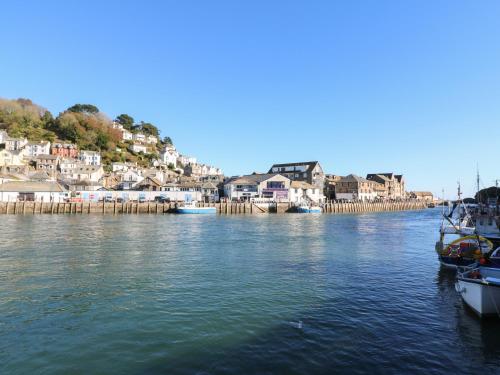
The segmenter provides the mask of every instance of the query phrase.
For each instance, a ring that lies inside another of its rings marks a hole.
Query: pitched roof
[[[55,182],[23,181],[11,181],[0,184],[0,192],[55,192],[64,192],[65,190],[61,185]]]
[[[351,174],[347,176],[341,178],[341,182],[355,182],[362,183],[371,182],[366,179],[358,176],[354,174]]]
[[[278,173],[268,173],[266,174],[257,174],[247,175],[236,177],[227,181],[226,184],[257,184],[267,180],[278,175],[287,178]]]
[[[293,167],[307,165],[308,167],[307,171],[312,171],[316,166],[316,165],[320,163],[317,161],[310,161],[306,162],[301,162],[287,163],[277,164],[273,164],[269,170],[268,173],[272,173],[272,169],[274,168],[281,167]]]

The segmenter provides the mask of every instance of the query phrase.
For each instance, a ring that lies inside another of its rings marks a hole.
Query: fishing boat
[[[216,208],[214,207],[197,207],[196,202],[197,201],[189,201],[182,204],[184,205],[176,207],[176,212],[180,214],[216,214]]]
[[[314,206],[305,202],[304,202],[297,206],[297,212],[300,213],[320,213],[322,212],[321,207],[318,206]]]
[[[442,266],[455,269],[459,267],[469,266],[477,262],[484,261],[493,248],[492,242],[482,236],[474,235],[469,235],[467,236],[460,237],[448,244],[444,244],[444,240],[438,241],[436,245],[436,250],[440,262]]]
[[[478,267],[470,268],[458,273],[455,287],[457,291],[461,296],[464,302],[481,317],[495,315],[500,317],[500,268],[496,268],[480,266]]]

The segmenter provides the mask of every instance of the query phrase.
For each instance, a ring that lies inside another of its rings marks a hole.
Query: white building
[[[65,179],[75,181],[83,181],[98,182],[104,175],[104,171],[102,166],[86,165],[81,166],[77,166],[76,168],[68,169],[65,174],[61,173]]]
[[[129,147],[131,151],[135,152],[136,153],[142,152],[144,153],[148,153],[148,149],[147,146],[138,143],[134,143]]]
[[[9,138],[5,139],[5,149],[9,151],[16,151],[24,148],[24,147],[28,142],[29,141],[25,138]]]
[[[175,169],[177,166],[177,160],[179,156],[179,153],[177,152],[175,147],[171,145],[166,145],[162,150],[160,153],[160,159],[162,163],[168,165],[172,164]]]
[[[324,197],[322,192],[319,188],[304,181],[292,181],[290,185],[290,192],[289,196],[292,203],[299,204],[304,202],[309,203],[313,202],[317,204],[324,202]]]
[[[4,144],[7,138],[9,138],[7,132],[2,130],[0,130],[0,144]]]
[[[125,140],[133,140],[133,134],[129,131],[125,129],[123,129],[122,132],[122,139]]]
[[[71,158],[62,158],[59,163],[59,169],[62,174],[66,174],[70,173],[70,171],[78,167],[82,167],[84,165],[83,164],[80,160]]]
[[[189,164],[197,164],[197,159],[198,158],[184,155],[179,155],[177,159],[177,162],[185,166]]]
[[[81,150],[79,154],[79,159],[86,165],[88,165],[97,166],[101,164],[101,156],[99,152],[95,151]]]
[[[145,142],[149,144],[157,144],[158,142],[158,138],[152,135],[148,135],[146,138]]]
[[[253,174],[232,178],[225,182],[224,187],[224,195],[231,200],[244,201],[255,199],[267,199],[267,200],[280,202],[284,201],[288,202],[289,200],[290,179],[279,174]]]
[[[122,176],[122,180],[118,186],[119,189],[124,190],[130,190],[134,188],[141,182],[145,179],[144,178],[140,172],[140,171],[127,170]]]
[[[43,182],[39,181],[11,181],[0,184],[0,201],[4,202],[21,200],[24,201],[63,202],[68,197],[68,193],[62,186],[55,182],[51,182],[47,181]]]
[[[146,136],[144,134],[140,133],[137,133],[133,134],[133,140],[139,142],[146,142]]]
[[[49,155],[50,153],[50,147],[51,143],[47,141],[43,141],[38,143],[36,142],[28,142],[25,146],[25,155],[30,158],[35,158],[40,155]]]

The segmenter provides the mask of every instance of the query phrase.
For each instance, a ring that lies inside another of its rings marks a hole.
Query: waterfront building
[[[405,197],[405,181],[402,175],[396,175],[393,173],[378,173],[374,174],[368,174],[366,178],[367,180],[374,181],[384,186],[385,191],[382,196],[392,199],[399,199]]]
[[[280,174],[274,173],[268,174],[254,174],[231,178],[224,183],[224,193],[227,198],[232,201],[247,201],[253,199],[265,199],[275,201],[288,201],[289,199],[290,179]]]
[[[50,149],[51,143],[48,141],[43,141],[41,142],[29,142],[24,146],[25,150],[25,156],[31,158],[35,158],[40,155],[49,155],[50,153]]]
[[[78,149],[76,145],[69,143],[55,143],[51,148],[51,154],[60,156],[62,158],[78,158]]]
[[[376,194],[374,190],[374,182],[363,178],[358,176],[354,174],[349,175],[341,178],[336,184],[335,193],[336,199],[355,200],[372,200],[376,198]]]
[[[331,174],[326,174],[325,177],[324,193],[327,199],[333,200],[336,199],[335,193],[335,189],[336,185],[340,180],[342,176]]]
[[[322,190],[324,189],[325,179],[325,175],[321,166],[318,161],[312,161],[308,162],[287,163],[279,164],[274,164],[267,173],[278,173],[288,178],[293,181],[304,181],[308,183],[317,187]]]
[[[433,202],[434,198],[433,194],[432,192],[424,191],[413,191],[409,193],[410,198],[418,200],[420,200],[428,202]]]
[[[83,162],[84,165],[99,166],[101,163],[101,157],[100,153],[96,151],[82,150],[79,154],[79,160]]]
[[[144,178],[141,182],[136,185],[136,189],[138,190],[149,191],[160,191],[163,185],[162,182],[155,177],[154,177],[149,176]]]
[[[291,202],[298,204],[303,202],[310,203],[312,202],[318,204],[323,202],[324,196],[319,188],[306,182],[302,181],[291,181],[290,188],[290,192],[289,197]]]
[[[205,202],[218,202],[219,200],[219,190],[216,184],[215,184],[211,182],[206,182],[202,184],[201,185],[201,190],[202,200]]]
[[[0,184],[0,201],[4,202],[21,200],[24,201],[63,202],[68,195],[67,190],[56,182],[42,181],[11,181]]]
[[[135,188],[138,184],[144,180],[144,178],[139,170],[130,170],[130,169],[123,173],[122,178],[119,184],[118,183],[118,188],[121,190],[130,190]]]
[[[25,138],[10,138],[10,137],[5,139],[5,149],[9,151],[15,151],[23,149],[28,142],[29,141]]]

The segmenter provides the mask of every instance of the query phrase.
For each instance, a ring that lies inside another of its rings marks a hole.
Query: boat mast
[[[461,228],[461,214],[460,209],[462,206],[461,193],[462,195],[461,190],[460,181],[458,181],[458,192],[457,190],[458,200],[457,204],[458,210],[458,221],[459,231]]]

